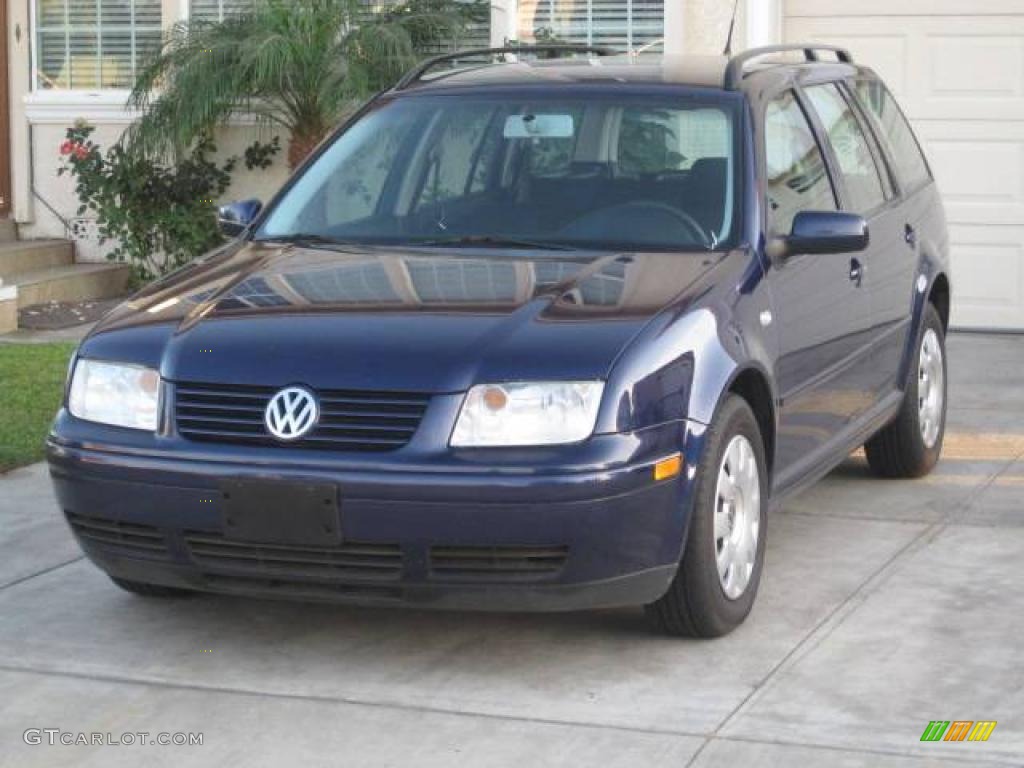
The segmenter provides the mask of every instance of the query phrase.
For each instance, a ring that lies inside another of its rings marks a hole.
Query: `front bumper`
[[[254,452],[197,456],[182,452],[123,450],[103,442],[82,440],[84,426],[63,414],[48,442],[48,457],[57,498],[87,556],[110,575],[134,581],[237,594],[375,604],[411,603],[429,607],[493,610],[569,610],[641,604],[657,599],[667,590],[681,556],[692,499],[692,468],[698,457],[701,425],[667,424],[638,435],[606,435],[592,438],[603,455],[628,455],[630,460],[615,464],[562,466],[546,451],[544,466],[526,472],[521,452],[516,472],[478,465],[468,472],[465,467],[356,465],[343,461],[275,464],[272,452],[262,452],[264,461],[254,461]],[[274,478],[338,484],[343,544],[329,548],[242,543],[223,536],[220,480],[241,477]],[[653,462],[685,446],[683,474],[661,482],[653,481]]]

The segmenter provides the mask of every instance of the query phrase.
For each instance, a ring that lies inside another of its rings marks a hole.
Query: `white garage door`
[[[953,323],[960,327],[1024,330],[1024,0],[786,0],[784,34],[787,41],[831,42],[851,48],[854,58],[875,69],[894,91],[923,142],[945,200],[950,225],[954,287]]]

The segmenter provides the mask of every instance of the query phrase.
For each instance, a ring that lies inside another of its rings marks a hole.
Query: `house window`
[[[40,89],[118,89],[131,87],[137,71],[149,56],[159,50],[161,39],[161,0],[36,0],[37,42],[36,87]]]
[[[243,11],[251,7],[251,0],[190,0],[189,9],[189,17],[190,21],[220,22],[230,15]]]
[[[625,49],[633,49],[664,38],[664,0],[520,0],[518,12],[518,39],[526,41],[552,40],[558,42],[607,46]]]

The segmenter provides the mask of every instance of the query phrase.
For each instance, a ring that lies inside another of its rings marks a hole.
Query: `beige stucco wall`
[[[712,55],[722,54],[727,38],[734,5],[733,0],[685,0],[684,25],[685,54]],[[733,39],[734,51],[744,48],[746,37],[746,3],[741,1],[738,8],[736,26]],[[683,0],[666,0],[666,3],[680,2]],[[752,3],[764,0],[747,0]]]
[[[75,191],[73,178],[69,175],[58,176],[57,171],[62,163],[58,147],[65,139],[66,127],[75,120],[59,123],[48,117],[47,122],[31,125],[32,149],[32,165],[35,183],[33,216],[20,224],[21,237],[28,238],[65,237],[65,225],[49,209],[53,209],[72,224],[71,237],[76,241],[76,254],[79,261],[103,261],[110,246],[99,244],[92,221],[93,213],[87,213],[82,217],[76,216],[79,204]],[[256,196],[266,201],[288,177],[283,150],[272,167],[263,171],[248,171],[241,160],[242,151],[256,138],[266,142],[274,135],[266,129],[251,125],[228,127],[217,134],[218,156],[222,160],[232,155],[240,157],[231,187],[223,197],[223,201]],[[105,148],[117,141],[125,127],[124,121],[112,122],[89,120],[97,128],[92,138]]]

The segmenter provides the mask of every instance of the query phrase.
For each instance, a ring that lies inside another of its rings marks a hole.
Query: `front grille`
[[[66,512],[67,519],[73,530],[84,543],[120,550],[126,554],[149,557],[165,557],[169,555],[166,538],[160,530],[152,526],[109,519],[104,519],[85,516],[70,512]]]
[[[406,445],[417,429],[429,402],[429,395],[405,393],[325,390],[317,393],[321,414],[318,424],[310,434],[293,442],[279,442],[267,432],[264,422],[265,408],[279,388],[256,386],[226,386],[213,384],[179,383],[175,386],[175,414],[178,433],[187,439],[197,441],[345,451],[391,451]]]
[[[219,591],[244,593],[256,590],[265,592],[278,597],[296,599],[332,599],[340,597],[347,599],[357,599],[390,600],[399,601],[403,599],[404,593],[401,587],[375,584],[343,584],[281,580],[251,575],[242,576],[215,574],[204,574],[205,581],[211,587]]]
[[[279,581],[332,583],[336,586],[396,582],[401,579],[403,570],[402,552],[398,545],[347,542],[335,547],[319,547],[254,543],[226,539],[218,533],[186,531],[185,539],[190,555],[205,572],[233,577]]]
[[[544,580],[556,577],[564,567],[568,554],[568,546],[544,547],[477,547],[435,546],[430,549],[430,564],[432,576],[442,580],[454,580],[504,582],[524,582]]]

